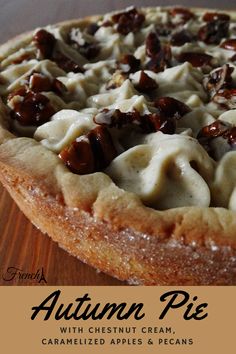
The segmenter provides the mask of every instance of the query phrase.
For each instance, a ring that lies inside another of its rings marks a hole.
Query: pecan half
[[[208,22],[198,30],[198,37],[199,39],[207,44],[219,44],[222,39],[223,38],[227,37],[229,33],[229,22],[227,21],[216,20]]]
[[[236,89],[225,89],[219,91],[214,95],[212,99],[215,103],[219,104],[222,108],[227,109],[236,109]]]
[[[210,22],[218,20],[225,21],[230,21],[230,16],[228,14],[215,12],[208,12],[204,14],[203,19],[206,22]]]
[[[113,159],[117,156],[117,152],[115,148],[110,134],[106,127],[99,126],[90,131],[89,133],[77,139],[73,142],[67,147],[60,152],[59,156],[63,161],[66,166],[74,173],[83,175],[84,174],[95,173],[93,172],[101,171],[108,166]]]
[[[48,98],[40,93],[36,93],[31,91],[27,91],[23,88],[22,88],[16,92],[15,92],[14,96],[18,95],[21,96],[21,99],[13,102],[13,109],[11,112],[11,117],[17,120],[21,125],[28,126],[39,126],[49,121],[51,117],[55,112],[54,108],[52,107]],[[13,96],[9,97],[13,99]]]
[[[229,39],[227,40],[222,43],[221,43],[220,47],[225,49],[228,50],[236,51],[236,39]]]
[[[47,31],[43,29],[41,29],[34,34],[33,40],[43,59],[49,59],[52,57],[54,49],[56,43],[56,39],[55,38],[52,34]]]
[[[213,57],[210,55],[204,53],[192,52],[183,52],[177,57],[178,61],[182,63],[187,61],[191,63],[193,67],[201,67],[206,65],[210,65],[211,67],[211,64]]]
[[[189,9],[185,8],[176,7],[169,10],[171,17],[177,18],[178,16],[178,24],[183,24],[187,22],[194,17],[194,15]]]
[[[220,90],[225,88],[229,88],[232,82],[232,77],[231,75],[234,70],[234,68],[229,66],[228,64],[224,64],[222,67],[213,71],[208,75],[204,77],[203,81],[203,85],[206,91],[209,93],[210,97],[212,97]]]
[[[154,32],[150,32],[146,38],[145,43],[146,48],[146,52],[147,56],[152,57],[158,54],[161,50],[161,44],[159,39],[156,33]]]
[[[43,29],[41,29],[34,34],[33,40],[35,44],[39,51],[40,55],[43,59],[50,59],[56,62],[58,66],[67,72],[71,72],[71,71],[76,73],[81,72],[83,72],[83,69],[76,63],[71,59],[66,56],[62,53],[56,50],[55,47],[57,41],[55,37],[50,33],[47,31]]]
[[[184,29],[173,33],[171,37],[170,43],[175,46],[182,46],[186,43],[189,43],[194,41],[195,40],[195,36],[188,30]]]
[[[118,64],[118,66],[122,71],[122,72],[127,74],[136,72],[136,71],[140,70],[141,61],[138,59],[133,55],[129,54],[124,54],[126,55],[123,55],[117,64]]]
[[[59,95],[61,95],[67,91],[66,87],[62,82],[57,79],[51,79],[45,75],[41,73],[33,72],[28,78],[28,83],[27,85],[29,89],[30,90],[34,92],[41,92],[45,91],[46,92],[50,91],[54,92]]]
[[[139,30],[142,26],[143,22],[145,21],[145,17],[144,14],[138,12],[136,8],[132,8],[128,10],[123,12],[118,13],[112,16],[112,18],[113,22],[117,24],[117,32],[122,33],[120,34],[126,35],[131,32],[135,32]]]
[[[154,102],[155,107],[156,107],[161,115],[166,117],[169,118],[174,118],[178,120],[186,114],[190,112],[191,110],[187,105],[180,101],[171,97],[161,97],[157,99]]]
[[[189,107],[183,103],[173,98],[167,97],[161,97],[154,102],[157,112],[155,113],[143,114],[142,116],[138,111],[126,112],[122,112],[118,109],[112,110],[104,109],[93,118],[95,123],[103,126],[107,126],[111,128],[115,127],[119,129],[125,126],[129,125],[133,125],[139,128],[143,134],[150,133],[158,131],[168,134],[174,134],[176,129],[176,120],[180,118],[190,111]]]
[[[176,129],[176,123],[174,119],[162,116],[158,113],[153,113],[141,115],[138,111],[126,112],[122,112],[118,109],[112,110],[105,109],[97,114],[94,118],[94,122],[103,126],[107,126],[111,128],[115,127],[119,129],[128,125],[133,125],[138,128],[142,133],[146,134],[158,131],[162,131],[164,133],[170,134],[174,134]]]
[[[155,80],[150,77],[142,70],[140,74],[139,82],[135,85],[135,87],[138,91],[143,92],[147,92],[147,93],[154,90],[158,88],[158,85]]]
[[[199,133],[197,137],[197,140],[198,138],[200,144],[204,147],[210,156],[214,159],[218,160],[221,156],[217,156],[217,154],[213,146],[212,147],[212,143],[215,139],[220,137],[226,140],[229,145],[229,150],[234,149],[235,149],[236,145],[236,127],[234,127],[230,124],[229,123],[218,120],[211,124],[202,128]]]
[[[153,71],[157,73],[158,72],[164,71],[167,68],[171,66],[171,62],[172,56],[171,47],[168,45],[164,45],[159,52],[159,53],[153,56],[152,57],[147,63],[146,65],[146,69],[149,70]]]

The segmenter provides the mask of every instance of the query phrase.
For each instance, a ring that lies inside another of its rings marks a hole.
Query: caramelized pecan
[[[228,131],[230,126],[228,123],[218,120],[216,120],[216,121],[209,125],[202,128],[199,133],[198,135],[198,139],[205,138],[213,138],[217,137],[222,136]]]
[[[67,57],[62,53],[58,51],[55,50],[56,39],[52,34],[47,31],[43,29],[42,29],[38,31],[37,31],[33,38],[33,40],[41,55],[43,59],[50,59],[56,62],[58,66],[62,68],[63,70],[67,72],[71,72],[71,71],[76,73],[80,72],[84,72],[83,71],[77,63],[76,63],[71,59]]]
[[[159,39],[156,33],[154,32],[150,32],[146,38],[145,42],[146,48],[146,52],[147,56],[152,57],[158,54],[161,50],[161,44]]]
[[[131,32],[135,32],[139,30],[145,20],[145,18],[144,14],[138,12],[135,8],[131,8],[131,9],[124,12],[121,12],[114,15],[112,17],[113,22],[117,24],[117,31],[122,34],[126,35]]]
[[[210,97],[212,97],[220,90],[225,88],[229,88],[232,82],[232,77],[231,75],[234,70],[234,68],[230,67],[227,63],[220,68],[213,71],[208,75],[204,77],[203,81],[203,85],[206,91],[209,93]]]
[[[27,91],[23,88],[22,88],[16,92],[15,92],[14,96],[18,95],[21,96],[21,99],[13,102],[13,109],[11,112],[11,117],[17,120],[22,125],[28,126],[32,125],[35,126],[39,126],[49,121],[51,116],[56,112],[51,105],[49,99],[45,96],[39,93],[36,93],[31,91]],[[13,96],[9,97],[13,99]]]
[[[225,21],[230,21],[230,16],[228,14],[222,13],[212,12],[208,12],[204,14],[203,19],[206,22],[210,22],[218,20]]]
[[[59,95],[60,95],[67,91],[66,87],[62,82],[57,79],[51,79],[45,75],[41,73],[33,72],[28,78],[28,86],[29,90],[34,91],[32,92],[52,91]]]
[[[177,57],[178,61],[182,63],[187,61],[191,63],[193,67],[201,67],[205,65],[211,65],[211,64],[213,57],[210,55],[204,53],[192,52],[183,52]]]
[[[118,67],[122,70],[122,72],[127,74],[136,72],[137,71],[140,69],[141,61],[138,59],[133,55],[129,54],[124,54],[126,55],[123,55],[121,59],[120,59],[118,63]]]
[[[54,49],[56,43],[56,39],[55,38],[52,34],[47,31],[43,29],[41,29],[34,34],[33,40],[40,53],[44,60],[45,59],[49,59],[52,57]]]
[[[170,134],[174,134],[176,127],[176,123],[174,119],[170,117],[170,118],[165,117],[158,113],[153,113],[141,115],[138,111],[126,112],[122,112],[118,109],[112,110],[105,109],[97,114],[94,118],[94,122],[103,126],[107,126],[111,128],[114,127],[120,129],[125,126],[132,124],[141,130],[141,132],[145,134],[154,132],[158,131],[162,131],[164,133]]]
[[[65,148],[60,152],[59,156],[63,161],[66,166],[74,173],[81,174],[81,175],[86,174],[93,173],[95,169],[95,164],[94,157],[90,142],[87,138],[83,136],[83,137],[72,142],[69,146]]]
[[[198,30],[198,37],[199,39],[207,44],[219,44],[222,38],[224,38],[228,36],[229,32],[229,23],[228,21],[214,20],[215,21],[208,22]]]
[[[150,77],[142,70],[140,74],[139,82],[135,85],[135,87],[138,91],[143,92],[149,92],[158,88],[158,85],[155,80]]]
[[[164,45],[159,52],[159,53],[151,58],[146,65],[146,69],[149,70],[156,72],[160,72],[171,66],[172,53],[169,45]]]
[[[186,43],[189,43],[194,41],[195,39],[194,35],[188,30],[184,29],[173,33],[171,37],[170,43],[175,46],[182,46]]]
[[[229,144],[232,146],[234,146],[235,149],[236,147],[236,127],[232,127],[234,128],[231,128],[228,134],[228,135],[227,139]]]
[[[178,24],[183,24],[187,22],[194,17],[194,15],[189,9],[185,8],[176,7],[169,10],[171,17],[177,18],[178,16]]]
[[[118,109],[112,110],[104,109],[93,118],[95,123],[103,126],[107,126],[111,128],[115,127],[120,129],[124,126],[130,125],[132,124],[140,129],[142,133],[149,133],[153,132],[160,131],[167,134],[174,134],[176,129],[176,120],[180,118],[190,111],[189,107],[183,103],[173,98],[167,97],[161,97],[155,101],[155,106],[157,109],[156,113],[143,114],[142,116],[138,111],[126,112],[122,112]]]
[[[228,50],[236,51],[236,39],[229,39],[227,40],[222,43],[221,43],[220,47],[225,49]]]
[[[215,103],[219,104],[222,108],[229,109],[236,109],[236,89],[225,89],[219,91],[214,95],[212,99]]]
[[[189,107],[187,105],[180,101],[171,97],[161,97],[157,99],[154,102],[155,107],[156,107],[161,115],[166,117],[168,118],[172,118],[179,119],[191,111]]]
[[[197,137],[199,141],[199,142],[206,150],[211,157],[217,160],[222,157],[222,152],[221,152],[219,157],[217,153],[217,152],[212,144],[213,140],[220,137],[226,140],[229,145],[228,149],[225,150],[235,149],[236,141],[236,127],[234,127],[230,124],[229,123],[218,120],[211,124],[202,128],[199,133]]]
[[[57,52],[54,57],[53,59],[61,69],[62,69],[66,72],[83,73],[84,71],[78,64],[71,59],[67,57],[62,53],[61,52]]]
[[[113,159],[117,156],[117,152],[115,148],[110,134],[106,127],[100,126],[90,131],[89,133],[77,139],[73,142],[67,147],[60,152],[59,156],[63,161],[68,168],[74,173],[83,175],[100,171],[107,167]]]
[[[168,118],[163,116],[158,113],[152,113],[141,115],[138,111],[128,112],[122,112],[118,109],[112,110],[104,109],[103,111],[97,114],[94,118],[94,122],[103,126],[107,126],[111,128],[115,127],[119,129],[128,125],[132,125],[140,130],[143,134],[147,134],[155,132],[160,131],[166,134],[174,134],[176,127],[176,121],[172,118]]]

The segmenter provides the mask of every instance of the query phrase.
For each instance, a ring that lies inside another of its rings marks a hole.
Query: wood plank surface
[[[71,256],[61,249],[46,235],[44,235],[32,225],[22,213],[1,185],[0,186],[0,285],[89,285],[119,285],[123,283],[104,274],[100,273]],[[216,0],[210,2],[205,0],[187,1],[155,1],[136,0],[131,1],[99,0],[13,0],[0,0],[0,22],[1,26],[0,37],[0,42],[4,42],[8,39],[22,32],[41,26],[72,18],[77,18],[89,15],[108,12],[109,11],[122,8],[133,4],[137,6],[168,5],[180,4],[185,5],[203,7],[221,8],[224,7],[230,9],[234,7],[234,2],[223,2]],[[21,279],[17,276],[11,281],[3,280],[11,278],[6,270],[10,267],[14,267],[25,273],[34,273],[43,268],[44,273],[47,283],[42,281],[40,284],[35,280],[31,279],[27,280]]]

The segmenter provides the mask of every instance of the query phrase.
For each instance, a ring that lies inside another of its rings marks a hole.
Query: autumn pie
[[[129,8],[122,11],[40,28],[30,33],[19,36],[0,47],[0,179],[19,206],[32,222],[70,253],[100,270],[132,284],[159,285],[197,285],[236,284],[236,13],[170,7],[166,8]]]

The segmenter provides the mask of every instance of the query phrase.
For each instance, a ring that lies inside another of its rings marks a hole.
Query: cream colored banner
[[[58,353],[158,353],[220,354],[224,353],[231,354],[235,353],[236,287],[70,287],[1,287],[0,317],[1,325],[1,353],[11,354],[19,352],[25,354]]]

